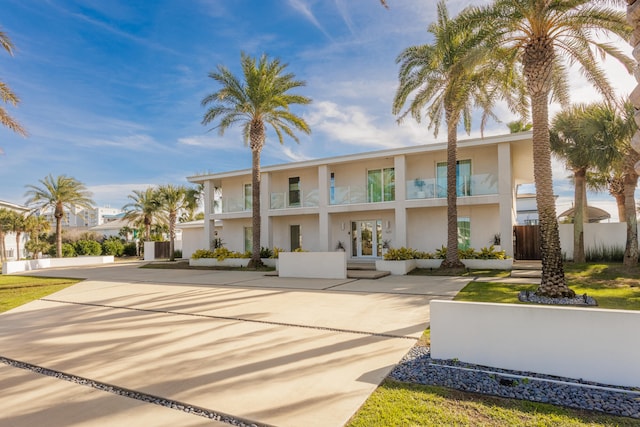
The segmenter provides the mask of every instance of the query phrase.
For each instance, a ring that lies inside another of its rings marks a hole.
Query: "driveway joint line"
[[[51,377],[101,391],[136,400],[164,407],[186,413],[192,415],[218,421],[237,426],[273,427],[268,424],[260,423],[250,420],[179,401],[143,392],[122,387],[92,379],[71,374],[22,361],[17,360],[6,357],[0,355],[0,362],[6,365],[16,368],[33,372],[42,375]]]
[[[354,279],[350,280],[347,280],[347,281],[324,288],[320,289],[323,290],[329,290],[338,287],[342,286],[355,282],[356,282],[360,279]]]
[[[269,321],[227,316],[219,316],[203,314],[178,312],[169,310],[165,310],[120,306],[92,303],[67,301],[47,298],[40,298],[41,301],[75,305],[117,309],[135,311],[162,314],[178,315],[220,320],[226,320],[253,323],[278,326],[292,327],[325,331],[344,333],[373,336],[377,337],[418,340],[418,338],[410,336],[371,332],[318,326],[306,325],[282,322]]]

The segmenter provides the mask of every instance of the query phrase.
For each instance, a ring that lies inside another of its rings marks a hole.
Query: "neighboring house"
[[[89,231],[95,232],[102,235],[106,237],[123,237],[120,234],[121,229],[125,227],[135,228],[135,226],[128,220],[123,219],[124,213],[116,216],[108,221],[103,222],[101,225],[97,225],[89,228]],[[137,237],[133,231],[127,235],[125,240],[129,241],[133,241]]]
[[[26,257],[27,253],[25,249],[25,244],[29,239],[28,233],[21,233],[20,251],[19,258],[17,253],[16,238],[16,234],[11,232],[5,234],[4,241],[7,259],[10,260],[14,260]],[[19,213],[26,214],[30,210],[28,207],[0,200],[0,208],[5,208]]]
[[[351,261],[381,258],[383,243],[397,248],[404,246],[431,252],[446,245],[447,229],[446,188],[446,143],[430,144],[262,167],[261,204],[262,208],[261,247],[279,247],[289,251],[299,248],[312,251],[334,251],[339,242],[344,246]],[[516,189],[519,184],[533,183],[532,132],[522,132],[508,135],[460,141],[458,145],[458,225],[460,246],[479,248],[491,245],[494,235],[511,236],[516,222]],[[187,177],[190,182],[204,184],[205,218],[201,243],[208,249],[215,237],[221,238],[227,248],[238,251],[251,250],[251,170],[242,170]],[[223,220],[223,228],[216,237],[215,220]],[[513,249],[508,244],[504,249],[513,256]]]
[[[112,208],[107,206],[105,207],[99,207],[91,209],[75,208],[70,210],[65,207],[65,214],[62,221],[63,228],[88,228],[98,226],[110,221],[118,219],[123,212],[120,208]],[[52,210],[42,213],[48,220],[54,229],[56,222]]]

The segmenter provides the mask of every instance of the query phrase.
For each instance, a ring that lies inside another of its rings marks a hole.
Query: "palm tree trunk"
[[[20,259],[20,241],[21,233],[20,231],[16,231],[16,261],[19,261]]]
[[[7,259],[6,254],[5,236],[5,232],[0,232],[0,261],[4,262]]]
[[[175,227],[177,214],[173,212],[169,214],[169,225],[170,247],[170,261],[175,261],[174,251],[175,245]]]
[[[62,258],[62,227],[61,225],[62,217],[56,216],[56,255],[58,258]]]
[[[619,222],[626,222],[625,203],[625,198],[624,194],[615,194],[614,197],[616,201],[618,213]]]
[[[458,229],[457,206],[457,125],[458,119],[450,111],[446,111],[447,129],[448,134],[447,137],[447,248],[446,259],[441,263],[441,268],[463,268],[464,266],[459,259],[458,252]]]
[[[575,296],[574,292],[567,287],[564,273],[553,189],[548,124],[548,92],[540,91],[531,95],[532,104],[534,177],[536,188],[536,200],[539,217],[542,266],[542,274],[541,283],[536,292],[542,295],[552,297]]]
[[[623,261],[624,266],[631,267],[637,265],[639,256],[638,244],[637,223],[636,207],[634,194],[637,186],[638,176],[635,171],[634,165],[636,161],[640,160],[640,156],[634,152],[630,152],[625,159],[624,190],[625,200],[625,218],[627,227],[625,251]]]
[[[254,268],[260,267],[262,263],[260,256],[261,217],[260,190],[261,183],[260,168],[260,158],[261,150],[256,149],[252,149],[252,254],[249,267]]]
[[[584,242],[585,205],[586,200],[585,196],[586,192],[585,180],[586,174],[586,170],[585,168],[574,171],[575,193],[574,219],[573,223],[574,231],[574,241],[573,260],[577,263],[583,263],[586,261],[585,257]]]

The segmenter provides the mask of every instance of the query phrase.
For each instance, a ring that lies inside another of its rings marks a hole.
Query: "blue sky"
[[[396,55],[408,46],[430,42],[425,28],[435,18],[435,0],[389,0],[390,10],[383,9],[377,0],[166,0],[146,1],[112,0],[3,0],[1,26],[17,47],[14,58],[0,51],[0,77],[21,97],[20,107],[8,109],[31,133],[26,139],[0,127],[0,199],[23,204],[26,184],[36,184],[48,174],[72,176],[88,185],[98,206],[122,207],[132,190],[165,183],[187,184],[186,175],[250,168],[250,150],[244,146],[238,130],[232,129],[221,137],[200,124],[204,111],[199,102],[218,88],[206,74],[222,63],[237,74],[241,50],[255,56],[265,53],[289,64],[288,70],[308,84],[297,92],[313,98],[313,104],[295,111],[311,124],[312,136],[301,136],[300,145],[288,139],[282,147],[271,134],[261,158],[264,165],[445,140],[445,131],[436,139],[429,130],[408,120],[398,125],[391,113],[391,102],[397,86]],[[605,64],[621,95],[630,92],[636,81],[611,59]],[[555,169],[556,191],[560,195],[559,210],[572,198],[572,187],[563,179],[568,173],[558,164]],[[593,90],[576,78],[572,97],[575,102],[597,99]],[[497,110],[504,123],[490,123],[485,135],[508,133],[505,123],[514,118],[505,110]],[[448,1],[448,6],[452,15],[468,4],[486,3],[479,1]],[[603,204],[614,203],[610,197],[600,196]],[[471,136],[480,136],[476,125]]]

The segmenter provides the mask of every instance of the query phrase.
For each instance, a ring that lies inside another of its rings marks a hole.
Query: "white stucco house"
[[[446,200],[446,143],[436,143],[262,167],[261,209],[262,217],[261,247],[278,247],[288,251],[301,247],[310,251],[333,251],[340,242],[344,247],[350,260],[370,260],[382,257],[382,246],[386,243],[393,247],[405,246],[424,251],[433,251],[446,244],[447,227]],[[458,216],[460,245],[478,249],[490,245],[494,235],[511,236],[516,222],[516,185],[533,182],[532,132],[514,134],[458,141]],[[244,251],[251,248],[251,170],[247,169],[187,177],[190,182],[204,184],[205,218],[200,229],[194,224],[190,233],[203,233],[197,244],[209,250],[214,238],[220,238],[229,250]],[[513,255],[512,245],[502,245],[509,255]],[[183,249],[183,257],[189,257],[189,251]]]

